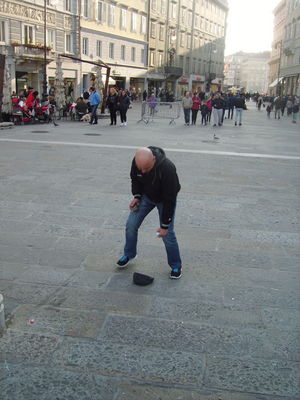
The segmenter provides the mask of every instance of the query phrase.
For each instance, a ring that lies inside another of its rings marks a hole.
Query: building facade
[[[287,0],[281,0],[273,12],[274,16],[274,21],[273,40],[272,45],[271,58],[269,62],[269,94],[274,95],[278,93],[280,85],[281,78],[280,71],[280,59],[281,59],[284,34],[284,29],[286,17],[287,7]]]
[[[63,81],[66,97],[74,99],[90,86],[97,72],[94,64],[101,60],[111,68],[111,83],[121,88],[128,88],[140,95],[145,90],[164,88],[173,92],[175,97],[181,97],[186,90],[218,90],[223,81],[223,64],[228,6],[227,0],[127,0],[121,1],[99,0],[0,0],[0,53],[6,55],[6,68],[10,77],[11,90],[17,92],[30,86],[42,93],[46,75],[48,89],[57,84],[57,79]],[[103,68],[102,75],[107,72]]]
[[[280,90],[280,93],[284,95],[300,95],[300,0],[287,0],[286,9],[286,14],[283,39],[282,42],[282,47],[280,69],[280,78],[282,78]]]
[[[249,53],[239,52],[225,57],[225,62],[224,73],[225,77],[224,82],[225,87],[229,89],[233,87],[237,89],[241,88],[246,91],[252,93],[257,92],[262,93],[266,93],[268,88],[268,83],[269,67],[268,63],[270,59],[270,52],[266,51],[267,52],[255,53]]]

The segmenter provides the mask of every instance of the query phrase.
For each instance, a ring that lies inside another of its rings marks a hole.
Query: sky
[[[227,29],[226,40],[225,55],[229,55],[239,51],[250,52],[259,52],[267,50],[271,50],[271,45],[273,37],[273,10],[281,0],[228,0],[229,6],[229,11],[227,21]]]

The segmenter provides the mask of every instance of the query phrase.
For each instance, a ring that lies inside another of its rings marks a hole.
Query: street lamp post
[[[44,55],[43,74],[43,97],[44,101],[46,99],[47,91],[47,0],[44,0]]]
[[[277,48],[279,45],[280,50],[279,55],[278,68],[277,77],[276,94],[278,97],[280,94],[280,81],[279,83],[280,77],[281,62],[282,50],[282,40],[277,44]]]
[[[215,47],[213,51],[213,46],[212,42],[210,42],[209,51],[209,56],[208,73],[208,81],[207,86],[206,88],[208,92],[210,89],[212,79],[211,78],[211,69],[212,57],[212,53],[216,53],[217,51],[217,49]]]

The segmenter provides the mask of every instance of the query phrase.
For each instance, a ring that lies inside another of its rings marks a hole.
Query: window
[[[186,16],[186,11],[187,10],[183,9],[181,11],[181,23],[184,24],[185,24]]]
[[[184,44],[185,38],[185,34],[186,33],[182,32],[180,34],[180,46],[183,47],[185,46],[185,42]]]
[[[109,5],[109,18],[108,23],[110,26],[114,26],[115,24],[115,6],[113,5]]]
[[[65,0],[65,10],[70,12],[71,10],[71,0]]]
[[[120,23],[120,29],[126,30],[126,15],[127,13],[125,9],[121,9],[121,11],[120,18],[121,16]]]
[[[191,35],[189,34],[187,34],[187,43],[186,44],[188,49],[192,48],[191,47]]]
[[[151,7],[153,11],[154,9],[154,12],[157,8],[157,0],[152,0],[151,3]]]
[[[166,15],[166,0],[161,0],[161,15],[164,16]]]
[[[159,52],[158,57],[158,65],[160,68],[163,64],[163,53]]]
[[[171,15],[173,19],[176,19],[177,9],[177,5],[176,3],[172,3],[171,8]]]
[[[121,59],[124,60],[125,60],[125,45],[121,45]]]
[[[46,33],[47,42],[47,46],[49,46],[53,49],[55,49],[55,31],[51,29],[47,29],[47,35]]]
[[[137,48],[133,47],[131,49],[131,61],[134,62],[135,62],[136,54],[136,49]]]
[[[105,5],[102,1],[98,1],[97,6],[97,19],[98,21],[103,23],[105,20],[105,15],[106,7],[106,3]]]
[[[141,32],[142,34],[146,34],[146,26],[147,20],[145,16],[141,16]]]
[[[132,12],[131,17],[131,30],[132,32],[136,32],[137,28],[137,14],[136,12]]]
[[[5,21],[1,20],[3,21],[0,21],[0,42],[5,43],[6,39],[6,26]]]
[[[184,56],[179,56],[179,67],[182,68],[183,68],[184,60]]]
[[[109,43],[109,58],[113,59],[114,57],[114,43]]]
[[[151,27],[151,37],[154,38],[156,37],[156,26],[154,22],[151,22],[150,29]]]
[[[73,47],[72,38],[71,34],[66,34],[65,39],[65,48],[66,52],[72,53],[73,51]]]
[[[88,16],[89,18],[89,0],[83,0],[83,16],[87,18]]]
[[[97,39],[96,46],[96,53],[97,57],[102,57],[102,41],[98,40]]]
[[[150,66],[154,66],[155,64],[155,53],[154,51],[150,51]]]
[[[34,30],[33,26],[28,25],[24,25],[24,41],[23,39],[24,44],[33,44],[34,42]]]
[[[185,73],[189,73],[190,68],[190,64],[189,66],[190,62],[190,58],[188,57],[186,57],[185,69]]]
[[[189,27],[193,26],[192,25],[192,12],[190,11],[188,11],[188,21],[187,22]]]
[[[88,38],[85,38],[85,36],[82,40],[82,54],[87,55],[88,55]]]
[[[159,30],[159,40],[163,41],[164,39],[164,26],[162,25],[160,25]]]
[[[143,49],[141,49],[141,63],[144,64],[145,62],[145,50]]]

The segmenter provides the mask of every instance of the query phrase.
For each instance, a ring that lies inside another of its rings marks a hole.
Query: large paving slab
[[[300,283],[299,175],[300,159],[299,126],[286,117],[276,121],[257,111],[250,102],[242,127],[234,127],[233,122],[225,120],[223,127],[215,129],[219,140],[213,140],[213,127],[184,127],[182,117],[171,127],[167,121],[157,120],[146,125],[140,121],[140,106],[136,104],[129,110],[127,127],[109,127],[106,119],[92,127],[84,123],[61,121],[56,129],[53,125],[15,127],[0,134],[0,291],[3,295],[8,328],[0,338],[0,389],[2,399],[47,400],[74,400],[300,400],[300,341],[299,337]],[[155,235],[158,224],[157,212],[150,213],[139,231],[138,258],[125,270],[119,271],[114,264],[123,251],[125,226],[130,198],[129,168],[136,148],[148,145],[161,145],[176,164],[182,187],[178,197],[175,226],[183,261],[183,278],[175,282],[170,280],[164,245]],[[154,283],[147,287],[138,287],[132,284],[132,275],[136,270],[154,276]]]

